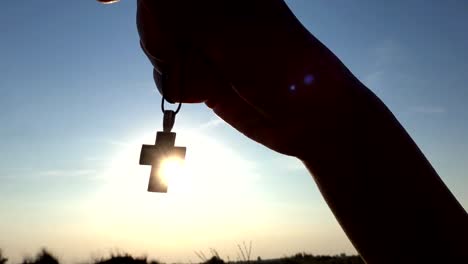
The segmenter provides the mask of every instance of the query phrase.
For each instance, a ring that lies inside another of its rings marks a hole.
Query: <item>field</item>
[[[344,254],[334,256],[316,255],[301,253],[291,256],[275,259],[266,259],[264,260],[259,257],[255,260],[250,260],[250,257],[245,254],[241,254],[242,260],[232,261],[228,261],[221,259],[213,250],[213,256],[209,258],[198,254],[201,260],[199,263],[210,264],[365,264],[359,256],[348,256]],[[75,263],[78,264],[165,264],[155,260],[150,260],[145,257],[136,257],[126,254],[120,254],[118,255],[112,255],[106,258],[96,259],[87,263]],[[36,257],[31,259],[24,259],[20,264],[60,264],[60,260],[45,249],[38,253]],[[8,262],[7,256],[3,256],[0,250],[0,264],[17,264]]]

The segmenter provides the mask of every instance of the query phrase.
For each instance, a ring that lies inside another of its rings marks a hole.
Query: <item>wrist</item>
[[[287,63],[287,82],[294,91],[292,92],[290,114],[297,118],[290,124],[298,124],[297,135],[298,139],[296,156],[302,160],[311,160],[318,154],[338,155],[357,134],[362,133],[363,126],[366,122],[367,116],[379,108],[376,96],[351,73],[333,53],[305,29],[298,35],[295,45],[298,48],[289,50],[290,56]]]
[[[327,99],[317,100],[308,107],[315,109],[307,114],[303,120],[304,126],[303,131],[300,135],[301,144],[298,145],[299,150],[297,157],[304,162],[311,164],[315,168],[330,166],[337,166],[339,160],[344,165],[352,160],[352,156],[359,151],[360,146],[360,142],[367,141],[376,131],[371,126],[377,122],[379,118],[384,119],[385,115],[382,111],[383,105],[375,95],[365,86],[352,76],[344,76],[342,80],[336,81],[334,91],[332,95],[328,95]]]

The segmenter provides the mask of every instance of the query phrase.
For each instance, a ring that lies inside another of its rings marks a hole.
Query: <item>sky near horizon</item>
[[[1,2],[0,10],[0,247],[12,261],[34,254],[44,245],[65,261],[80,261],[107,254],[111,250],[120,250],[170,262],[199,261],[193,251],[217,249],[222,257],[237,258],[237,244],[252,241],[254,257],[278,257],[299,252],[321,254],[356,253],[326,205],[311,177],[299,161],[273,152],[247,139],[219,119],[204,105],[184,105],[176,121],[177,145],[188,146],[186,174],[172,185],[171,194],[163,195],[146,192],[149,168],[137,165],[141,144],[153,143],[156,130],[161,128],[160,98],[152,79],[152,68],[140,49],[135,23],[135,1],[124,1],[112,6],[99,5],[94,1],[15,0]],[[288,4],[304,25],[342,59],[351,71],[383,100],[411,135],[463,206],[468,209],[468,48],[468,3],[461,1],[330,1],[288,0]]]

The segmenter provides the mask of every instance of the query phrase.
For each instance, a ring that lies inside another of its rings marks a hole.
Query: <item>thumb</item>
[[[223,93],[230,88],[230,84],[212,68],[208,61],[204,60],[200,54],[191,50],[185,49],[175,56],[168,62],[156,61],[152,60],[154,66],[153,73],[153,78],[160,93],[171,103],[177,102],[190,103],[200,103],[206,101],[220,93]]]

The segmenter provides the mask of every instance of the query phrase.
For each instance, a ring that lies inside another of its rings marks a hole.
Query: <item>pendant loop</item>
[[[166,132],[171,132],[172,129],[174,125],[175,121],[176,112],[175,112],[172,110],[166,110],[164,111],[163,122],[163,131]]]
[[[163,94],[161,104],[161,109],[164,114],[166,111],[164,105],[164,104],[166,100],[164,96]],[[175,111],[173,112],[176,114],[180,111],[182,104],[180,101]]]

